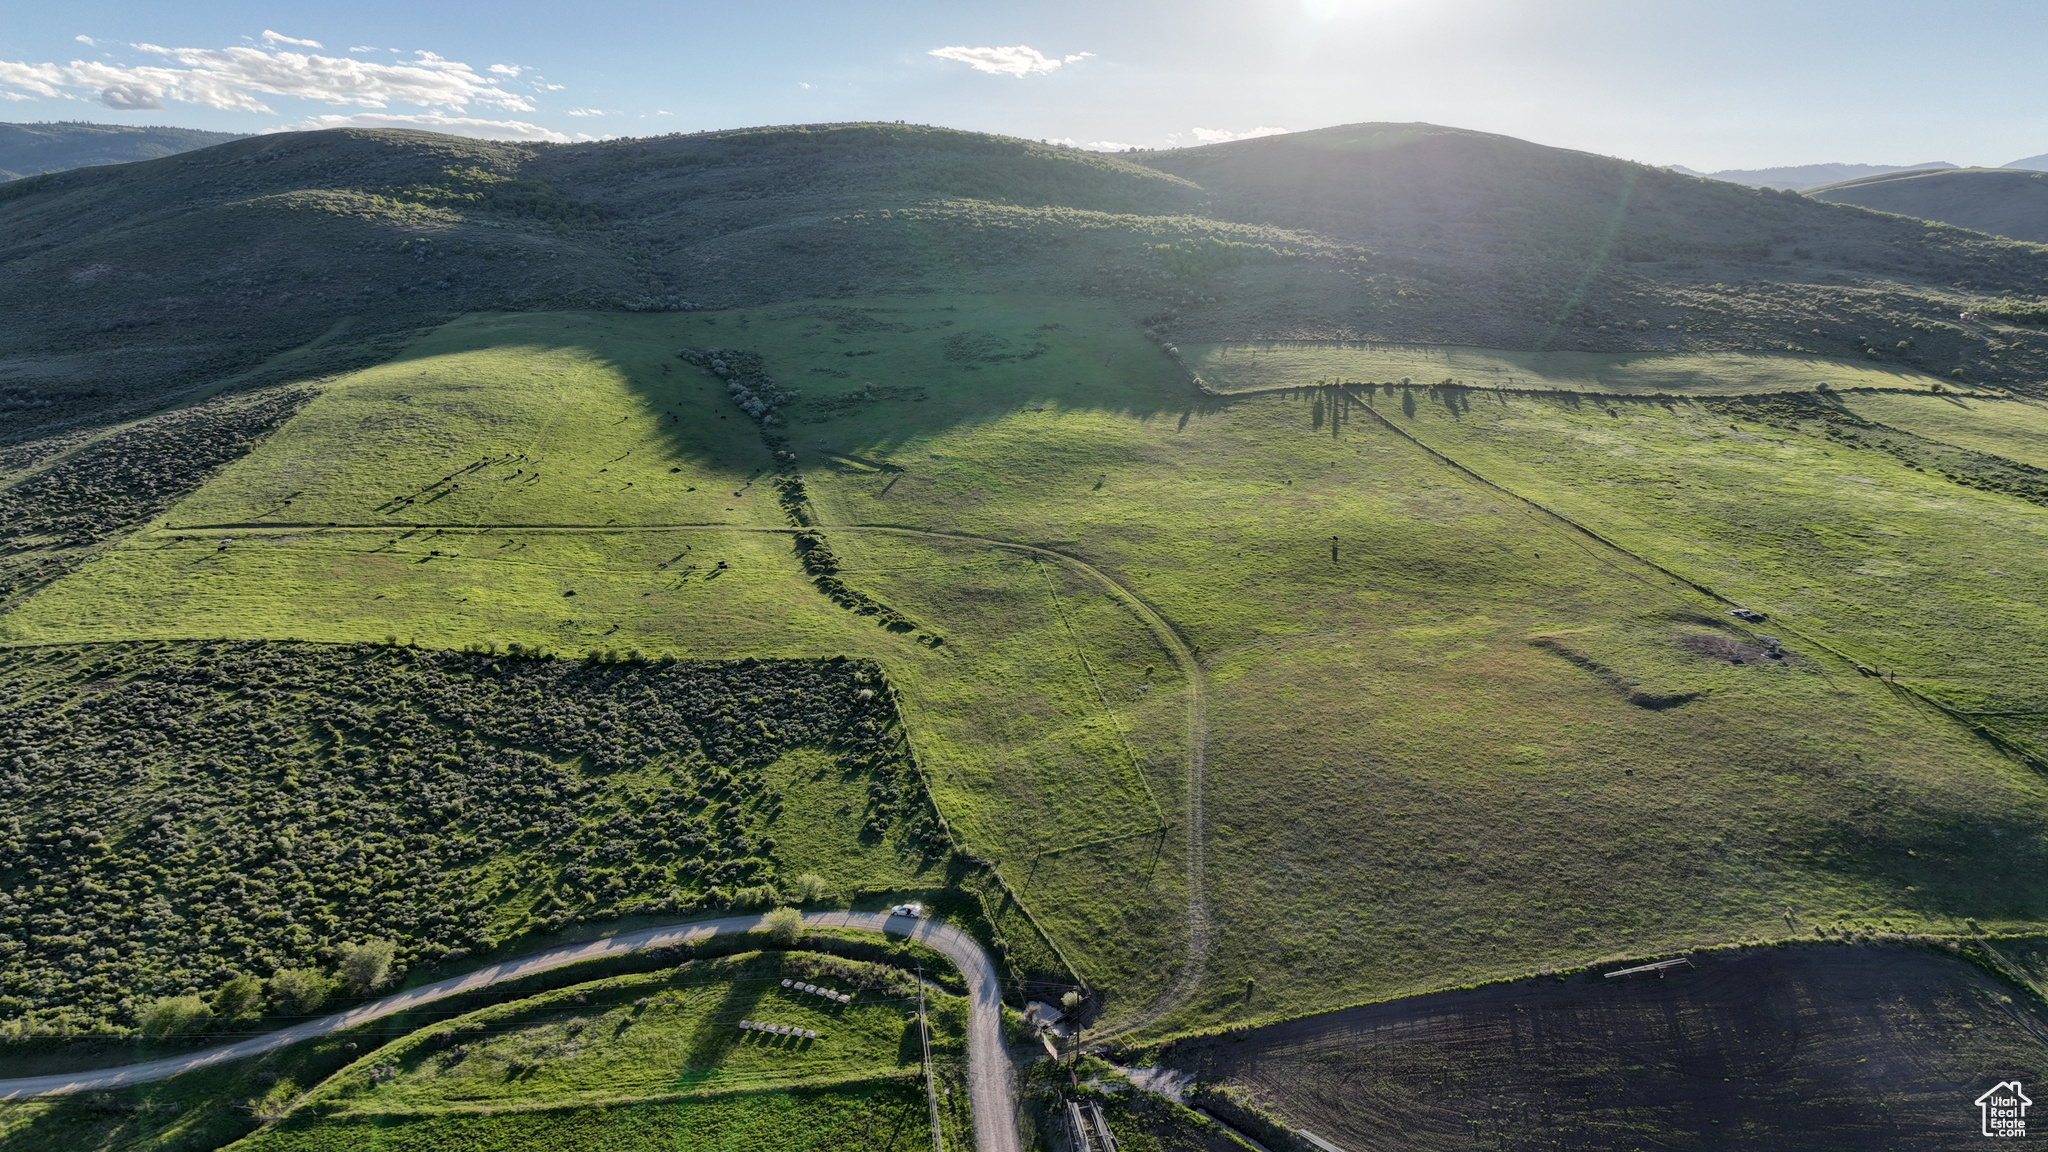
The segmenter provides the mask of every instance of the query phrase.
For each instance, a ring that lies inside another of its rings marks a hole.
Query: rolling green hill
[[[858,124],[761,129],[567,146],[490,143],[413,132],[350,130],[265,136],[157,160],[16,181],[0,195],[0,410],[21,413],[5,434],[17,441],[230,388],[342,369],[384,358],[417,329],[478,309],[721,307],[887,293],[1005,290],[1091,298],[1174,339],[1367,339],[1590,351],[1783,351],[1860,356],[2022,388],[2048,374],[2048,359],[2024,334],[1961,327],[1954,316],[1991,298],[2031,297],[2048,288],[2048,256],[2031,247],[1481,133],[1419,125],[1359,125],[1166,153],[1114,157],[943,129]]]
[[[1471,387],[1315,384],[1206,397],[1128,324],[1061,301],[952,296],[809,303],[717,312],[492,316],[453,322],[390,363],[343,377],[252,453],[0,620],[7,641],[41,645],[207,636],[668,651],[705,659],[867,657],[901,688],[906,729],[946,827],[1005,876],[1117,1025],[1171,1030],[1304,1012],[1615,955],[1863,931],[2033,931],[2045,914],[2028,889],[1998,882],[2038,867],[2048,788],[2000,747],[2033,747],[2028,720],[2048,691],[2031,665],[2034,489],[2028,473],[1867,424],[1819,399],[1512,394]],[[785,399],[753,420],[710,366],[744,364],[750,388]],[[1735,604],[1768,612],[1764,625],[1729,618]]]
[[[221,1005],[243,977],[270,981],[252,1020],[289,1015],[284,972],[341,970],[370,938],[416,975],[544,933],[825,892],[927,892],[986,936],[1013,1002],[1075,989],[1094,1035],[1137,1042],[1280,1027],[1207,1067],[1240,1087],[1311,1081],[1286,1020],[1395,1031],[1459,987],[1506,1013],[1530,976],[1696,951],[1747,958],[1791,942],[1841,944],[1842,966],[1776,968],[1791,999],[1896,968],[1886,997],[1962,998],[1895,1013],[1904,1028],[1986,1030],[1921,1043],[1916,1118],[1959,1068],[2036,1068],[1995,997],[2035,998],[2048,909],[2048,676],[2043,673],[2044,350],[2019,318],[2048,283],[2048,249],[1945,226],[1430,125],[1362,125],[1169,153],[1108,155],[905,125],[832,125],[545,147],[359,130],[278,136],[0,188],[0,396],[16,415],[0,448],[0,816],[0,1058],[82,1060],[79,1032],[126,1044],[159,1004]],[[464,1066],[415,1033],[354,1070],[279,1090],[257,1145],[688,1144],[672,1106],[707,1018],[669,1010],[668,989],[502,1008]],[[1586,1078],[1637,1064],[1659,1004],[1616,1007],[1589,977],[1538,1004],[1599,1069],[1491,1076],[1458,1063],[1499,1033],[1478,1028],[1332,1070],[1421,1094],[1451,1071],[1574,1139],[1628,1123]],[[925,1123],[879,1016],[839,1082],[744,1051],[724,1067],[773,1089],[695,1102],[711,1132]],[[1766,996],[1665,1062],[1767,1077]],[[1787,1091],[1707,1087],[1753,1111],[1701,1111],[1679,1073],[1657,1090],[1666,1127],[1724,1116],[1796,1132]],[[1811,1070],[1835,1090],[1881,1030],[1855,1007],[1818,1006]],[[26,1148],[80,1108],[0,1108]],[[1875,943],[1909,940],[1976,959],[1887,968]],[[1369,1128],[1375,1114],[1277,1094],[1282,1114]],[[602,1080],[655,1087],[592,1120]],[[1474,1118],[1445,1105],[1430,1120],[1453,1146]],[[562,1013],[603,1022],[605,1040],[569,1037]]]
[[[1810,190],[1807,195],[1833,203],[1850,204],[1889,213],[1937,221],[1990,234],[2037,243],[2048,243],[2048,173],[2006,168],[1998,169],[1973,168],[1941,171],[1898,173],[1861,178]]]
[[[82,122],[0,123],[0,182],[69,169],[153,159],[244,138],[244,134],[169,127],[94,124]]]

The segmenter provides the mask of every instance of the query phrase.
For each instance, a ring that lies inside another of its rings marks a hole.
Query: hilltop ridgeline
[[[1481,133],[1419,125],[1357,125],[1171,152],[1103,155],[1006,138],[918,126],[858,124],[769,128],[573,145],[484,142],[410,131],[353,129],[261,136],[151,161],[45,175],[0,186],[0,413],[17,413],[0,437],[18,442],[176,402],[180,393],[230,380],[241,388],[380,360],[419,328],[473,310],[720,308],[836,296],[1006,290],[1096,298],[1170,339],[1332,338],[1393,339],[1512,348],[1797,350],[1859,355],[2022,390],[2048,373],[2027,329],[1992,330],[1957,320],[1963,310],[2048,291],[2048,253],[2031,245]]]
[[[80,122],[0,123],[0,182],[56,171],[153,159],[245,138],[245,134],[170,127],[115,125]]]
[[[1846,181],[1811,191],[1812,197],[1833,203],[1855,205],[1879,211],[1938,221],[1999,236],[2048,245],[2048,172],[2008,168],[1974,168],[1927,172],[1903,172]]]

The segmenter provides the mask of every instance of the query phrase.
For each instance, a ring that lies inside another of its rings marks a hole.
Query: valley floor
[[[992,865],[1090,992],[1103,1029],[1149,1037],[1290,1018],[1623,957],[1883,934],[2027,936],[2047,928],[2048,781],[2029,750],[2040,709],[2041,503],[1992,448],[2024,438],[2034,411],[2004,408],[1961,433],[1949,399],[1852,393],[1825,408],[1749,397],[1526,396],[1461,387],[1313,385],[1232,397],[1199,394],[1176,362],[1111,317],[1043,301],[964,298],[820,303],[717,314],[474,316],[441,329],[394,362],[337,380],[256,450],[137,533],[0,618],[0,638],[18,646],[211,637],[386,642],[712,659],[861,657],[895,685],[915,762],[952,837]],[[759,424],[684,352],[759,357],[751,387],[800,390]],[[1848,977],[1818,971],[1788,979],[1834,990]]]

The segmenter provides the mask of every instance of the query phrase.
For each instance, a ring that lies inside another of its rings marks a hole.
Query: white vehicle
[[[921,903],[913,902],[896,905],[892,907],[889,914],[893,917],[898,916],[921,919],[926,916],[925,908]]]

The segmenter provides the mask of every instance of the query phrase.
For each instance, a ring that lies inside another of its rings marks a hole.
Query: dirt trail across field
[[[1162,996],[1133,1015],[1104,1021],[1097,1029],[1104,1036],[1129,1034],[1149,1026],[1183,1003],[1194,992],[1204,974],[1211,933],[1205,901],[1204,790],[1206,771],[1207,695],[1204,673],[1192,647],[1164,616],[1131,589],[1077,556],[1041,546],[975,535],[896,525],[818,525],[815,531],[903,536],[991,547],[1060,563],[1080,572],[1134,612],[1165,646],[1188,683],[1186,797],[1185,802],[1188,954],[1177,980]],[[450,525],[399,523],[270,523],[225,523],[170,526],[165,530],[198,532],[229,531],[266,533],[378,531],[435,528],[459,532],[556,531],[606,533],[719,531],[793,535],[810,529],[748,525],[688,523],[594,526],[587,525],[522,523]]]
[[[0,1100],[102,1091],[161,1080],[181,1073],[247,1058],[494,985],[589,961],[763,928],[766,914],[752,914],[654,927],[533,953],[393,995],[346,1011],[232,1044],[127,1066],[0,1081]],[[918,940],[952,959],[969,988],[968,1078],[978,1152],[1021,1152],[1014,1069],[1002,1036],[1000,982],[993,962],[969,934],[946,924],[879,913],[821,912],[804,915],[806,926],[892,933]]]
[[[1085,561],[1069,554],[1038,546],[971,535],[883,525],[823,526],[824,531],[891,534],[977,544],[1053,560],[1082,572],[1130,608],[1153,630],[1179,667],[1188,684],[1186,797],[1185,801],[1188,941],[1187,957],[1178,979],[1161,997],[1133,1016],[1103,1022],[1097,1029],[1102,1035],[1119,1035],[1137,1031],[1158,1020],[1187,999],[1203,977],[1209,942],[1209,931],[1204,892],[1204,820],[1203,792],[1206,769],[1207,697],[1204,674],[1192,647],[1156,609],[1127,587]]]

